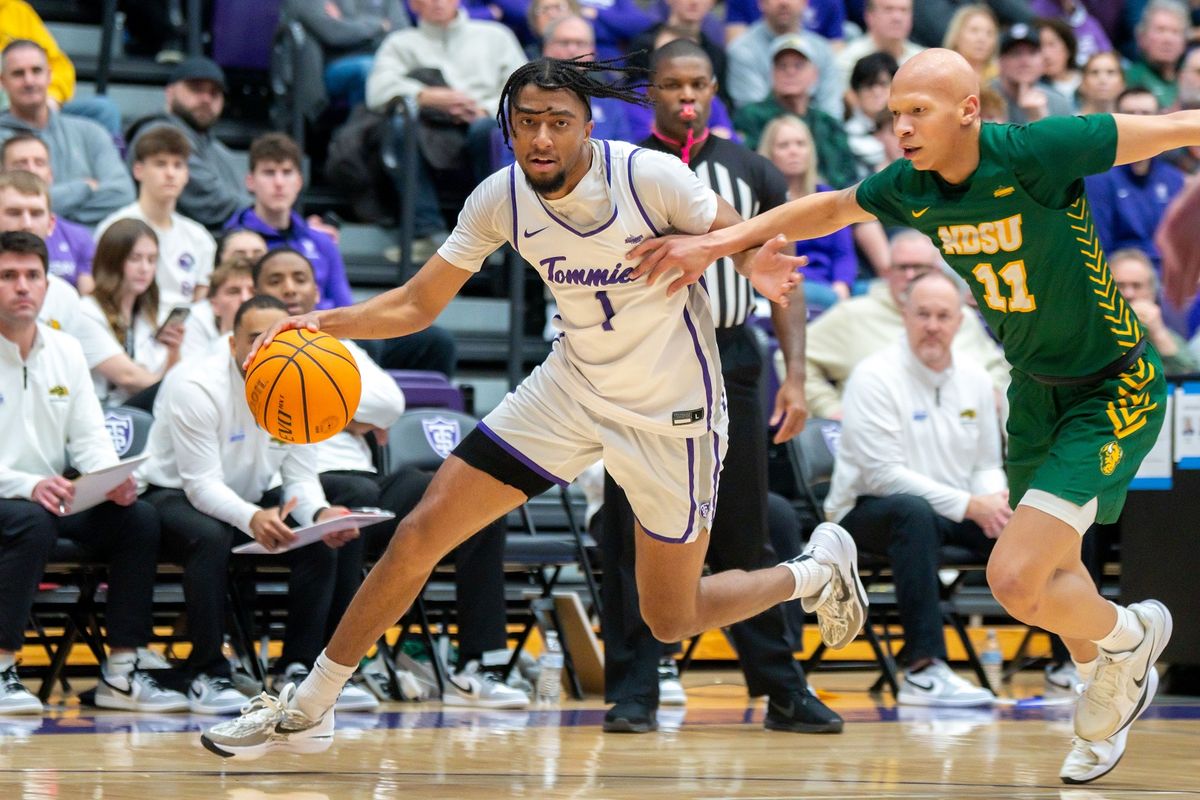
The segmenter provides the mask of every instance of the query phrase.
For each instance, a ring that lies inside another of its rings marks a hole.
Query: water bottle
[[[1003,677],[1003,654],[999,644],[997,633],[994,629],[988,629],[985,646],[979,657],[984,674],[990,686],[989,687],[995,694],[999,695]]]
[[[538,659],[539,671],[536,688],[536,704],[542,706],[557,706],[559,702],[561,686],[561,676],[563,664],[563,653],[556,631],[546,631],[543,651]]]

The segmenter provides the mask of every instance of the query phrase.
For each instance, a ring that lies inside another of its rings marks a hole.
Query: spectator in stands
[[[253,205],[236,212],[225,223],[225,229],[237,227],[249,229],[260,234],[270,248],[289,246],[298,250],[313,262],[321,295],[320,309],[349,305],[353,302],[343,260],[336,244],[328,234],[315,228],[297,213],[296,207],[303,185],[301,166],[303,157],[299,147],[290,137],[281,133],[267,133],[254,140],[249,150],[249,172],[245,178],[245,185],[255,199]]]
[[[84,474],[119,462],[77,340],[37,321],[47,291],[48,257],[43,240],[27,232],[0,233],[0,384],[14,396],[0,407],[0,423],[5,431],[5,446],[0,449],[0,600],[0,714],[41,714],[43,705],[20,683],[15,664],[43,570],[59,537],[77,543],[89,557],[108,562],[106,637],[110,652],[102,667],[95,702],[102,707],[142,711],[179,711],[187,708],[181,694],[161,688],[150,674],[139,668],[137,649],[146,645],[151,631],[151,609],[160,532],[158,517],[149,505],[137,501],[136,485],[131,477],[106,494],[106,502],[74,512],[75,485],[63,475],[68,454],[73,467]]]
[[[866,294],[839,303],[808,326],[806,341],[807,368],[806,395],[811,416],[835,419],[842,419],[842,390],[853,368],[867,356],[899,340],[904,330],[900,304],[904,291],[917,275],[943,269],[939,252],[927,236],[907,229],[896,234],[891,239],[891,261],[879,280],[873,282]],[[1008,386],[1008,366],[1000,349],[987,334],[975,313],[965,308],[963,323],[954,340],[955,359],[963,363],[977,364],[988,371],[997,389],[1002,390]]]
[[[283,21],[297,20],[317,44],[319,75],[296,74],[292,92],[305,93],[324,88],[325,97],[315,94],[303,103],[313,103],[322,108],[327,101],[353,108],[364,102],[366,82],[371,70],[375,53],[385,36],[393,31],[410,27],[410,21],[402,0],[289,0],[285,3]]]
[[[88,118],[100,124],[113,136],[119,135],[121,120],[120,111],[114,102],[101,95],[83,99],[72,99],[76,88],[76,75],[74,66],[68,56],[61,50],[35,9],[23,0],[0,0],[0,50],[16,39],[34,41],[46,51],[50,71],[49,102],[56,110]]]
[[[217,240],[216,260],[218,264],[235,257],[245,258],[253,264],[269,250],[266,241],[262,235],[255,231],[245,228],[234,227],[224,230]]]
[[[211,274],[206,298],[193,304],[184,325],[184,337],[180,352],[180,361],[210,355],[217,348],[226,346],[225,340],[232,331],[233,316],[240,305],[255,294],[251,269],[257,259],[252,260],[242,255],[232,255],[225,261],[218,264]]]
[[[875,134],[879,127],[878,119],[886,110],[892,78],[899,67],[894,58],[886,53],[872,53],[862,58],[855,64],[850,77],[850,91],[846,97],[846,108],[843,125],[850,149],[858,163],[860,176],[864,177],[882,168],[884,160],[884,146]]]
[[[1076,43],[1076,52],[1072,66],[1077,67],[1082,65],[1094,54],[1113,50],[1112,44],[1102,25],[1089,11],[1083,0],[1030,0],[1030,9],[1041,18],[1062,22],[1071,31]],[[1043,35],[1043,48],[1046,40]]]
[[[1115,113],[1117,97],[1125,90],[1124,72],[1119,56],[1114,52],[1094,53],[1083,66],[1081,82],[1077,94],[1078,114]]]
[[[948,24],[952,19],[956,11],[966,6],[978,5],[980,0],[919,0],[913,6],[913,28],[911,38],[919,44],[929,47],[938,46],[943,40],[948,29]],[[1030,10],[1028,0],[985,0],[986,4],[998,20],[1005,25],[1020,23],[1032,23],[1035,16]]]
[[[959,7],[953,14],[941,43],[942,47],[958,52],[969,62],[979,76],[981,85],[986,85],[999,75],[997,59],[999,27],[995,14],[987,5],[972,4]]]
[[[1164,371],[1168,376],[1200,373],[1200,363],[1189,348],[1186,340],[1166,325],[1159,301],[1159,281],[1154,265],[1145,252],[1136,248],[1124,248],[1109,252],[1108,260],[1109,270],[1118,289],[1137,317],[1146,336],[1162,357]]]
[[[1073,113],[1073,102],[1050,86],[1039,82],[1043,72],[1044,59],[1041,52],[1041,38],[1034,27],[1020,23],[1004,31],[1000,39],[999,77],[990,85],[1003,96],[1008,106],[1008,120],[1013,123],[1022,124],[1039,120],[1052,115],[1069,115]]]
[[[1161,269],[1161,259],[1154,237],[1167,208],[1182,189],[1186,176],[1163,155],[1114,167],[1106,172],[1085,177],[1085,183],[1096,231],[1106,252],[1132,247],[1141,250],[1150,257],[1157,271]],[[1162,112],[1155,95],[1145,88],[1132,87],[1122,92],[1117,101],[1117,113],[1140,115],[1156,115]]]
[[[159,292],[160,316],[164,317],[174,308],[188,305],[206,295],[216,247],[214,239],[203,226],[176,211],[178,200],[188,182],[188,162],[190,146],[185,135],[172,126],[158,126],[139,138],[134,147],[133,175],[139,186],[137,201],[112,213],[96,227],[96,234],[99,238],[116,220],[132,218],[142,220],[154,230],[158,241],[159,260],[156,278]]]
[[[132,201],[134,195],[132,182],[108,133],[93,121],[62,114],[53,108],[48,92],[51,77],[46,50],[30,40],[13,40],[0,53],[0,83],[9,98],[9,110],[0,115],[0,141],[22,132],[34,133],[48,143],[55,182],[52,188],[53,206],[57,214],[81,223],[94,224],[113,210]]]
[[[506,529],[505,520],[498,520],[454,550],[459,669],[442,700],[448,704],[500,708],[526,707],[530,699],[522,692],[504,685],[502,678],[508,659],[505,629],[503,555]],[[371,504],[393,511],[400,520],[412,510],[430,482],[433,475],[411,467],[380,475],[372,459],[368,433],[380,443],[386,442],[388,430],[405,410],[405,397],[395,381],[376,364],[367,353],[350,340],[342,340],[358,364],[363,390],[355,417],[342,433],[316,445],[318,468],[324,482],[332,475],[343,480],[368,481],[378,496]],[[308,314],[316,307],[318,295],[311,264],[300,253],[286,249],[273,251],[255,265],[254,286],[258,293],[282,300],[291,315]],[[384,523],[365,530],[367,553],[378,556],[388,544],[396,524]]]
[[[185,599],[192,650],[185,668],[191,680],[188,692],[191,710],[197,713],[236,713],[246,700],[230,683],[230,664],[222,654],[226,592],[231,548],[249,536],[272,551],[295,540],[288,520],[304,526],[347,513],[347,509],[331,502],[316,475],[316,451],[310,447],[279,443],[257,425],[246,403],[242,364],[257,336],[288,314],[284,305],[274,297],[253,297],[236,311],[229,350],[187,362],[167,380],[154,408],[155,419],[146,448],[150,459],[138,469],[145,500],[160,512],[164,554],[183,565]],[[275,560],[290,567],[287,620],[281,664],[311,664],[321,646],[338,576],[361,568],[362,542],[355,530],[328,533],[320,543],[276,554]],[[371,697],[357,687],[348,687],[345,696],[349,704],[370,706]]]
[[[803,268],[805,301],[808,307],[823,310],[850,296],[858,273],[858,265],[851,228],[847,227],[827,236],[796,243],[796,255],[807,256],[809,263]],[[788,182],[787,200],[792,200],[819,191],[827,191],[831,188],[819,180],[819,164],[812,135],[804,121],[790,114],[777,118],[767,125],[758,148],[759,154],[771,160]]]
[[[1038,32],[1039,36],[1043,61],[1042,82],[1049,85],[1074,104],[1075,96],[1082,79],[1082,73],[1078,66],[1077,56],[1078,46],[1073,32],[1067,23],[1059,19],[1038,19],[1034,26]]]
[[[1200,108],[1200,43],[1191,42],[1181,59],[1176,78],[1176,101],[1171,110],[1192,109]]]
[[[636,0],[578,0],[580,8],[579,14],[591,22],[595,31],[597,43],[597,57],[602,59],[617,57],[627,52],[629,43],[654,24],[656,18],[642,7]],[[509,71],[505,70],[502,74],[507,75]]]
[[[843,39],[847,13],[846,0],[807,0],[801,13],[803,28],[816,34],[836,45]],[[759,21],[763,14],[758,0],[728,0],[725,4],[725,43],[731,43],[746,32],[748,26]]]
[[[65,281],[50,274],[46,297],[39,320],[50,327],[69,333],[81,342],[88,367],[110,384],[131,395],[157,383],[160,377],[134,362],[113,337],[107,324],[102,324],[82,312],[79,294]],[[0,173],[0,231],[23,231],[32,233],[45,241],[50,241],[49,188],[40,178],[21,169]]]
[[[1148,88],[1155,96],[1161,108],[1168,108],[1174,104],[1176,91],[1175,83],[1179,61],[1185,50],[1190,22],[1187,6],[1177,0],[1151,0],[1145,6],[1136,27],[1136,39],[1140,57],[1128,65],[1125,71],[1125,79],[1128,86]]]
[[[94,236],[87,227],[56,216],[48,211],[48,235],[44,236],[50,256],[50,274],[61,278],[74,286],[82,294],[89,294],[95,285],[90,271],[95,248]],[[44,141],[32,134],[18,133],[0,145],[0,163],[4,171],[23,170],[37,176],[48,187],[53,184],[53,174],[50,166],[49,151]]]
[[[843,109],[844,79],[836,67],[833,51],[827,41],[815,33],[801,28],[808,0],[758,0],[762,18],[753,24],[728,47],[728,91],[739,109],[768,99],[772,94],[775,65],[775,45],[780,37],[793,34],[804,43],[804,55],[816,68],[808,91],[813,105],[834,119],[839,119]]]
[[[779,116],[789,113],[804,119],[814,136],[823,175],[828,183],[836,188],[844,188],[858,180],[858,168],[840,120],[843,109],[840,105],[835,118],[813,103],[812,91],[818,80],[815,51],[806,35],[791,35],[778,39],[770,50],[772,65],[772,93],[767,99],[745,106],[736,113],[734,121],[735,128],[743,136],[747,147],[757,148],[762,132],[770,121]]]
[[[903,297],[904,336],[857,364],[845,386],[843,422],[825,511],[829,519],[843,525],[863,552],[888,557],[893,574],[897,610],[902,623],[907,664],[896,702],[903,704],[956,707],[991,704],[995,695],[960,678],[948,667],[941,612],[939,550],[949,544],[972,551],[984,565],[995,541],[1012,514],[1003,466],[1000,429],[992,380],[981,366],[954,356],[951,345],[963,319],[963,295],[957,283],[945,273],[935,269],[913,279]]]
[[[705,51],[712,63],[717,83],[718,94],[726,105],[731,108],[733,101],[727,87],[727,59],[723,40],[713,39],[705,28],[705,22],[710,19],[715,0],[665,0],[667,14],[664,20],[653,26],[633,40],[629,47],[630,63],[645,68],[649,67],[651,53],[661,47],[663,43],[656,43],[657,36],[665,28],[672,28],[680,32],[686,31]]]
[[[179,213],[211,229],[219,227],[236,211],[251,202],[244,180],[244,159],[237,156],[215,137],[213,130],[224,109],[226,78],[220,66],[206,57],[184,59],[170,74],[165,90],[165,112],[137,121],[130,130],[129,156],[132,160],[139,137],[157,125],[170,125],[184,133],[189,142],[188,181],[177,203]]]
[[[508,75],[527,60],[512,32],[499,23],[471,20],[459,7],[459,0],[417,0],[413,8],[419,19],[418,27],[389,34],[378,51],[367,84],[367,106],[375,112],[390,112],[402,101],[419,114],[416,131],[408,130],[409,122],[396,121],[400,131],[393,146],[401,150],[405,136],[419,132],[420,153],[413,200],[417,238],[425,238],[447,230],[439,208],[438,196],[430,176],[430,168],[447,170],[459,167],[466,161],[470,166],[473,184],[458,187],[463,195],[492,171],[491,140],[500,94]]]
[[[532,38],[539,45],[544,41],[547,29],[552,22],[567,16],[581,16],[581,9],[577,0],[530,0],[527,10],[527,21]],[[540,46],[532,46],[527,48],[530,58],[536,57],[540,52]]]
[[[98,242],[93,268],[96,285],[94,293],[82,299],[81,311],[107,330],[113,340],[138,364],[160,380],[179,360],[184,331],[183,320],[165,318],[160,312],[160,293],[155,279],[159,257],[158,237],[147,224],[138,219],[123,219],[112,224]],[[121,385],[112,384],[101,372],[93,371],[97,394],[105,405],[126,404],[149,410],[158,387],[157,382],[134,395]]]
[[[925,48],[907,39],[912,29],[913,0],[867,0],[864,15],[867,30],[861,35],[847,42],[837,55],[836,64],[842,75],[843,83],[848,81],[854,66],[861,58],[875,52],[889,53],[900,65]]]

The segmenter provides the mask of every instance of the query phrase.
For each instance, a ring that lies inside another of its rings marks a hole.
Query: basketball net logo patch
[[[422,425],[426,440],[432,450],[444,459],[450,454],[462,438],[457,420],[443,418],[439,416],[420,420]]]
[[[1103,475],[1107,476],[1111,476],[1123,458],[1123,450],[1115,441],[1111,441],[1101,447],[1099,452],[1100,462],[1100,470]]]

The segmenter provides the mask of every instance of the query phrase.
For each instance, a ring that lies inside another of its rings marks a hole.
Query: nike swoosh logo
[[[918,211],[915,210],[911,211],[913,218],[919,218],[925,214],[928,211],[930,207],[926,207]]]
[[[129,689],[123,689],[104,679],[104,683],[112,690],[127,696],[132,696],[133,692],[132,683]]]
[[[929,691],[933,689],[933,684],[923,684],[911,678],[906,679],[908,683],[915,687],[925,691]]]
[[[544,226],[544,227],[535,231],[531,232],[526,228],[523,233],[524,238],[530,238],[536,235],[545,230],[549,226]]]
[[[795,711],[794,703],[790,703],[786,706],[773,702],[772,705],[781,715],[788,717],[794,716]]]
[[[446,678],[457,690],[466,695],[474,695],[475,693],[472,687],[469,683],[465,686],[459,683],[451,677]]]

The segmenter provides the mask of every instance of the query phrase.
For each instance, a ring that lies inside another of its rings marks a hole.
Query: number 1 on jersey
[[[613,326],[611,320],[615,315],[615,311],[611,303],[605,290],[597,290],[595,295],[599,302],[605,315],[605,321],[602,325],[602,329],[606,331],[613,331]]]
[[[972,271],[977,280],[984,285],[984,299],[988,307],[999,312],[1030,312],[1036,310],[1036,301],[1034,296],[1028,292],[1025,265],[1023,260],[1015,260],[1005,264],[997,273],[990,263],[979,263]],[[1008,285],[1010,297],[1006,299],[1000,292],[1000,279]]]

